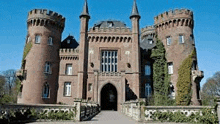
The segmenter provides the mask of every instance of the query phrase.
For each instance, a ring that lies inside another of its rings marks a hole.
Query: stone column
[[[217,99],[217,113],[219,124],[220,124],[220,99]]]
[[[76,112],[75,115],[76,113],[75,119],[76,121],[80,121],[81,111],[81,105],[82,99],[77,99],[77,97],[74,101],[74,106],[76,107],[75,110],[76,108]]]
[[[94,99],[94,100],[97,104],[98,102],[98,70],[94,70],[95,79],[94,86],[94,91],[93,89],[94,93],[94,97],[93,95]]]

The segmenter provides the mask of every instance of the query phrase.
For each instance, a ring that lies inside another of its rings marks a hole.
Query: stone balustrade
[[[194,114],[194,115],[199,112],[201,114],[202,114],[201,110],[206,108],[210,108],[212,109],[212,113],[215,113],[215,109],[210,106],[148,106],[140,105],[143,103],[139,100],[135,100],[137,101],[126,101],[125,103],[121,104],[121,113],[126,114],[124,115],[128,116],[137,121],[153,121],[153,114],[156,112],[170,112],[174,113],[176,112],[180,112],[184,114],[188,117],[192,114]],[[219,112],[220,110],[220,109],[218,110]],[[220,102],[219,103],[220,105]],[[219,117],[220,119],[220,116]]]
[[[100,106],[97,104],[93,102],[83,100],[79,99],[75,99],[74,104],[72,105],[67,105],[49,104],[14,104],[0,105],[0,121],[4,118],[9,119],[11,113],[15,113],[19,112],[23,114],[28,111],[30,110],[35,112],[37,115],[41,115],[44,114],[44,116],[43,120],[41,119],[43,118],[29,118],[36,121],[45,121],[50,120],[49,115],[52,111],[53,112],[57,113],[61,111],[65,113],[69,113],[73,114],[73,117],[71,117],[71,120],[78,121],[83,121],[93,117],[100,112]],[[24,121],[26,122],[28,120],[20,120],[17,118],[15,118],[21,122]],[[62,118],[61,119],[62,121]]]

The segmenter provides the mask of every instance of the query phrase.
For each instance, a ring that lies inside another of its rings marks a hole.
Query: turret
[[[159,15],[154,18],[154,22],[158,38],[159,39],[163,42],[165,48],[167,53],[166,58],[168,62],[168,68],[171,79],[171,82],[174,87],[175,94],[178,95],[176,91],[178,90],[177,87],[178,74],[178,70],[180,67],[183,61],[190,55],[191,55],[195,47],[193,32],[194,23],[193,18],[193,12],[189,10],[185,9],[175,9],[177,10],[165,12]],[[192,103],[194,105],[199,105],[198,98],[199,100],[198,93],[199,88],[196,86],[199,86],[199,82],[197,80],[197,84],[192,78],[192,89],[193,90]],[[194,56],[192,65],[196,65],[197,64],[196,56],[195,58]],[[194,69],[195,70],[199,71],[197,67],[192,67],[192,73]]]
[[[88,10],[88,7],[87,0],[85,0],[85,1],[82,13],[81,12],[80,19],[81,23],[80,30],[80,36],[79,53],[79,64],[78,77],[78,81],[79,91],[77,97],[80,98],[86,98],[86,76],[87,72],[88,52],[88,43],[87,39],[88,33],[88,24],[90,17]]]
[[[58,84],[59,60],[59,51],[61,39],[62,32],[64,28],[65,22],[65,18],[61,15],[55,12],[42,9],[33,9],[28,14],[28,18],[27,22],[28,28],[27,39],[24,51],[24,55],[22,63],[22,70],[26,73],[26,77],[22,79],[22,86],[23,88],[22,93],[22,97],[18,99],[18,103],[28,103],[39,104],[56,103],[57,92]]]
[[[134,0],[132,11],[130,18],[132,23],[132,57],[133,59],[131,64],[132,70],[133,74],[134,72],[133,79],[134,85],[133,89],[138,99],[140,95],[140,81],[139,77],[140,73],[140,55],[139,38],[139,23],[140,17],[137,6],[136,1],[137,0]]]

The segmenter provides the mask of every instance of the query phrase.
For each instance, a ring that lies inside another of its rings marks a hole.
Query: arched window
[[[49,37],[48,40],[48,45],[53,45],[53,41],[52,37]]]
[[[145,76],[150,76],[151,74],[151,66],[149,60],[145,66]]]
[[[146,83],[145,86],[145,97],[147,97],[147,98],[151,96],[152,88],[151,90],[151,85],[148,83]]]
[[[41,42],[41,36],[40,35],[36,35],[35,38],[35,43],[38,44]]]
[[[43,88],[43,92],[42,97],[45,98],[49,98],[49,90],[50,92],[48,83],[45,83],[44,87]]]

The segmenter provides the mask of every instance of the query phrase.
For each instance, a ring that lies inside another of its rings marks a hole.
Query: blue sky
[[[18,69],[20,68],[23,51],[25,40],[27,33],[27,24],[26,26],[27,13],[31,10],[37,8],[43,8],[51,10],[57,12],[65,17],[66,21],[62,39],[68,36],[69,34],[74,35],[77,40],[79,39],[79,28],[80,24],[79,17],[80,13],[81,13],[84,0],[16,0],[1,0],[0,3],[0,66],[0,72],[10,69]],[[140,24],[141,28],[142,28],[148,25],[152,25],[154,17],[159,14],[172,9],[181,8],[186,8],[192,10],[194,13],[194,22],[195,20],[194,33],[195,41],[197,49],[198,61],[199,69],[204,71],[205,77],[201,82],[201,86],[204,84],[207,78],[212,76],[216,71],[220,71],[220,49],[219,51],[220,43],[220,0],[150,0],[137,0],[138,9],[141,16]],[[88,0],[89,10],[91,17],[89,24],[89,27],[92,27],[96,22],[107,19],[118,20],[122,21],[126,23],[128,27],[131,27],[131,23],[129,19],[129,16],[131,12],[133,0]]]

